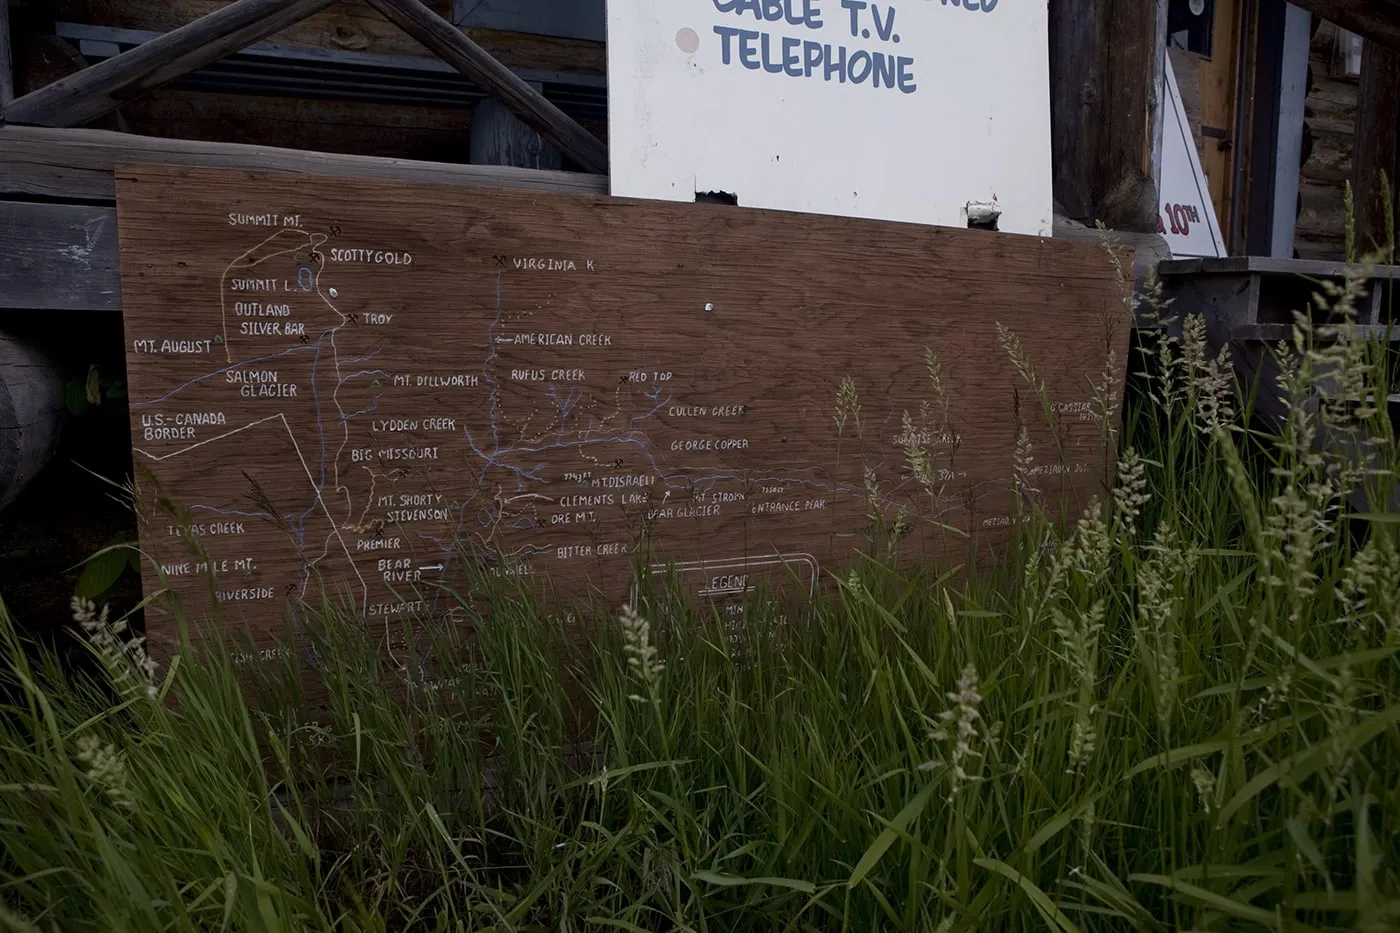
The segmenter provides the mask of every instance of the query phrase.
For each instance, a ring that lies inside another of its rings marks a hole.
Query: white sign
[[[1159,196],[1162,201],[1159,213],[1159,230],[1175,257],[1216,258],[1226,256],[1223,239],[1171,63],[1169,56],[1164,68],[1169,104],[1164,122]]]
[[[747,206],[962,227],[995,214],[1001,231],[1049,236],[1052,229],[1052,209],[1046,0],[650,0],[608,0],[609,130],[613,195],[690,202],[699,194],[722,193]]]

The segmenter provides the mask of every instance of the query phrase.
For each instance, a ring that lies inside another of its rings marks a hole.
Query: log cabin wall
[[[470,158],[471,103],[419,106],[405,99],[377,100],[328,87],[324,94],[307,93],[305,80],[300,94],[254,93],[249,81],[235,91],[206,78],[202,81],[183,81],[127,103],[94,126],[142,135],[219,142],[240,142],[316,151],[466,163]],[[82,27],[129,30],[136,34],[166,33],[225,5],[226,0],[12,0],[17,94],[22,95],[78,70],[92,59],[83,55]],[[438,59],[361,0],[345,0],[271,37],[266,44],[331,54],[389,56],[443,69]],[[512,69],[584,80],[600,87],[606,72],[605,48],[601,42],[468,27],[463,30],[487,51]],[[596,107],[571,114],[598,137],[606,140],[606,120]],[[452,17],[453,0],[428,0],[428,6],[444,17]],[[447,80],[468,87],[453,72]]]
[[[1300,174],[1300,210],[1295,233],[1295,248],[1300,259],[1343,260],[1345,251],[1345,186],[1352,173],[1352,157],[1358,105],[1358,78],[1345,76],[1338,58],[1339,27],[1325,20],[1317,20],[1311,44],[1310,81],[1306,103],[1303,152]]]

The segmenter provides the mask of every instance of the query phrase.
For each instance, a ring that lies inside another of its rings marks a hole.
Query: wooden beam
[[[1098,220],[1115,229],[1155,233],[1158,216],[1153,166],[1158,100],[1165,24],[1157,4],[1133,0],[1049,0],[1052,148],[1055,198],[1068,216],[1091,226]]]
[[[526,125],[497,100],[489,98],[473,107],[470,119],[469,139],[470,161],[475,164],[515,166],[530,169],[560,170],[562,161],[559,150]]]
[[[1093,155],[1099,136],[1093,112],[1100,94],[1101,75],[1096,6],[1086,9],[1070,0],[1053,0],[1049,4],[1049,60],[1051,101],[1053,190],[1055,201],[1068,217],[1092,225],[1094,209],[1090,180],[1093,175]]]
[[[606,42],[607,19],[604,0],[572,0],[562,3],[557,0],[452,0],[452,21],[460,27],[467,26],[601,42]]]
[[[398,56],[427,56],[424,47],[361,0],[344,0],[278,33],[274,41],[279,45]],[[513,69],[606,76],[606,55],[604,43],[470,27],[461,30],[495,58]],[[92,24],[166,33],[226,5],[227,0],[129,0],[88,2],[88,14],[81,20]],[[453,8],[449,0],[428,0],[429,6],[442,15]]]
[[[1367,41],[1363,51],[1353,155],[1353,184],[1355,202],[1356,244],[1359,258],[1378,250],[1385,250],[1394,240],[1396,231],[1386,229],[1387,213],[1393,220],[1396,192],[1400,185],[1397,173],[1400,169],[1400,50],[1383,47]],[[1385,206],[1381,178],[1383,172],[1388,177],[1391,200],[1390,210]]]
[[[1231,223],[1236,195],[1236,163],[1243,155],[1244,142],[1240,139],[1238,113],[1244,74],[1241,35],[1244,28],[1244,0],[1216,0],[1214,7],[1215,27],[1212,55],[1200,61],[1199,70],[1202,165],[1215,211],[1229,250],[1235,251],[1230,238]]]
[[[14,65],[9,21],[8,0],[0,0],[0,107],[7,105],[14,97]]]
[[[374,8],[500,101],[526,124],[557,145],[567,155],[589,171],[605,175],[609,168],[607,147],[517,75],[419,0],[368,0]]]
[[[1400,0],[1289,0],[1295,5],[1363,37],[1367,40],[1400,51]]]
[[[11,102],[3,109],[5,122],[65,127],[83,125],[116,109],[122,101],[157,88],[265,38],[330,5],[337,0],[239,0],[182,27]]]
[[[1133,295],[1145,293],[1150,274],[1162,263],[1172,260],[1171,249],[1163,237],[1155,233],[1147,233],[1112,231],[1107,234],[1095,227],[1089,227],[1057,213],[1053,218],[1053,238],[1086,242],[1094,242],[1120,251],[1129,251],[1132,256],[1131,267]]]
[[[0,309],[119,311],[121,306],[115,209],[106,206],[0,201],[0,254],[7,258],[0,266]]]
[[[1236,215],[1239,220],[1239,251],[1251,255],[1272,255],[1280,138],[1283,131],[1281,101],[1285,39],[1287,31],[1287,3],[1283,0],[1256,0],[1253,6],[1247,60],[1246,98],[1249,102],[1247,131],[1243,136],[1239,164],[1243,168],[1240,192],[1236,199]]]
[[[1167,97],[1166,71],[1167,55],[1167,26],[1169,10],[1169,0],[1155,0],[1154,42],[1153,55],[1155,60],[1149,99],[1150,166],[1149,177],[1153,183],[1153,197],[1154,205],[1160,204],[1159,180],[1162,166],[1162,151],[1166,121]]]
[[[470,185],[586,195],[608,194],[608,178],[599,175],[536,170],[502,166],[454,164],[294,150],[252,145],[148,137],[97,130],[23,127],[0,126],[0,196],[45,197],[111,203],[115,195],[113,172],[121,164],[157,163],[307,174],[346,178],[367,178],[450,185]]]

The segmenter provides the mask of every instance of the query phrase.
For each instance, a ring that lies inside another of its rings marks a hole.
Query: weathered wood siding
[[[357,155],[407,158],[441,162],[468,162],[469,108],[412,107],[400,104],[363,101],[312,100],[256,95],[165,89],[122,106],[131,134],[217,142],[239,143]]]
[[[1307,98],[1300,186],[1301,207],[1295,234],[1295,249],[1300,259],[1343,259],[1345,251],[1345,223],[1344,190],[1351,173],[1358,94],[1358,80],[1335,75],[1333,63],[1338,31],[1334,24],[1322,20],[1312,36],[1310,64],[1310,84]]]
[[[369,7],[363,0],[345,0],[289,28],[267,40],[274,43],[326,49],[427,57],[429,53],[405,32]],[[473,28],[466,28],[466,34],[509,67],[594,75],[606,75],[606,58],[603,43]],[[92,4],[90,21],[96,24],[165,32],[225,5],[226,0],[111,0]],[[452,0],[427,0],[427,5],[442,16],[452,16]]]
[[[1201,129],[1202,100],[1201,95],[1201,70],[1202,56],[1188,50],[1169,46],[1168,54],[1178,86],[1190,130],[1199,155],[1204,163],[1205,148]]]
[[[471,108],[352,100],[300,99],[273,95],[222,93],[166,88],[124,104],[117,113],[92,125],[147,136],[262,145],[335,153],[468,163]],[[226,5],[227,0],[66,0],[48,10],[26,3],[16,21],[16,82],[21,95],[78,71],[84,63],[75,44],[52,34],[54,20],[165,33]],[[267,39],[268,43],[306,48],[434,59],[423,46],[360,0],[343,1]],[[463,30],[484,49],[511,68],[592,76],[606,75],[606,58],[603,43],[475,28]],[[605,120],[581,120],[583,126],[605,141]],[[452,0],[429,0],[427,5],[440,14],[451,15]]]

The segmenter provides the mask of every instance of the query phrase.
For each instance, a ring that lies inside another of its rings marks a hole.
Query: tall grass
[[[153,670],[140,645],[82,604],[76,609],[110,678],[81,678],[22,645],[14,623],[0,610],[9,701],[0,720],[0,927],[14,931],[561,931],[1386,930],[1400,928],[1400,560],[1392,517],[1353,505],[1386,501],[1396,477],[1386,357],[1377,345],[1314,346],[1308,328],[1282,356],[1292,402],[1279,439],[1261,439],[1197,322],[1154,336],[1121,423],[1119,476],[1111,492],[1063,530],[1042,518],[1024,527],[1011,565],[967,575],[901,574],[883,560],[863,560],[810,606],[753,606],[745,619],[740,659],[722,622],[695,612],[663,587],[627,611],[582,607],[598,636],[580,643],[572,622],[502,585],[474,587],[461,627],[434,632],[436,665],[396,691],[364,626],[330,599],[313,614],[317,680],[327,700],[315,718],[298,701],[297,658],[248,678],[228,652],[185,650],[169,669]],[[1329,400],[1316,392],[1324,374],[1344,387]],[[1349,460],[1338,438],[1372,438]],[[1042,509],[1029,481],[1025,508]]]

